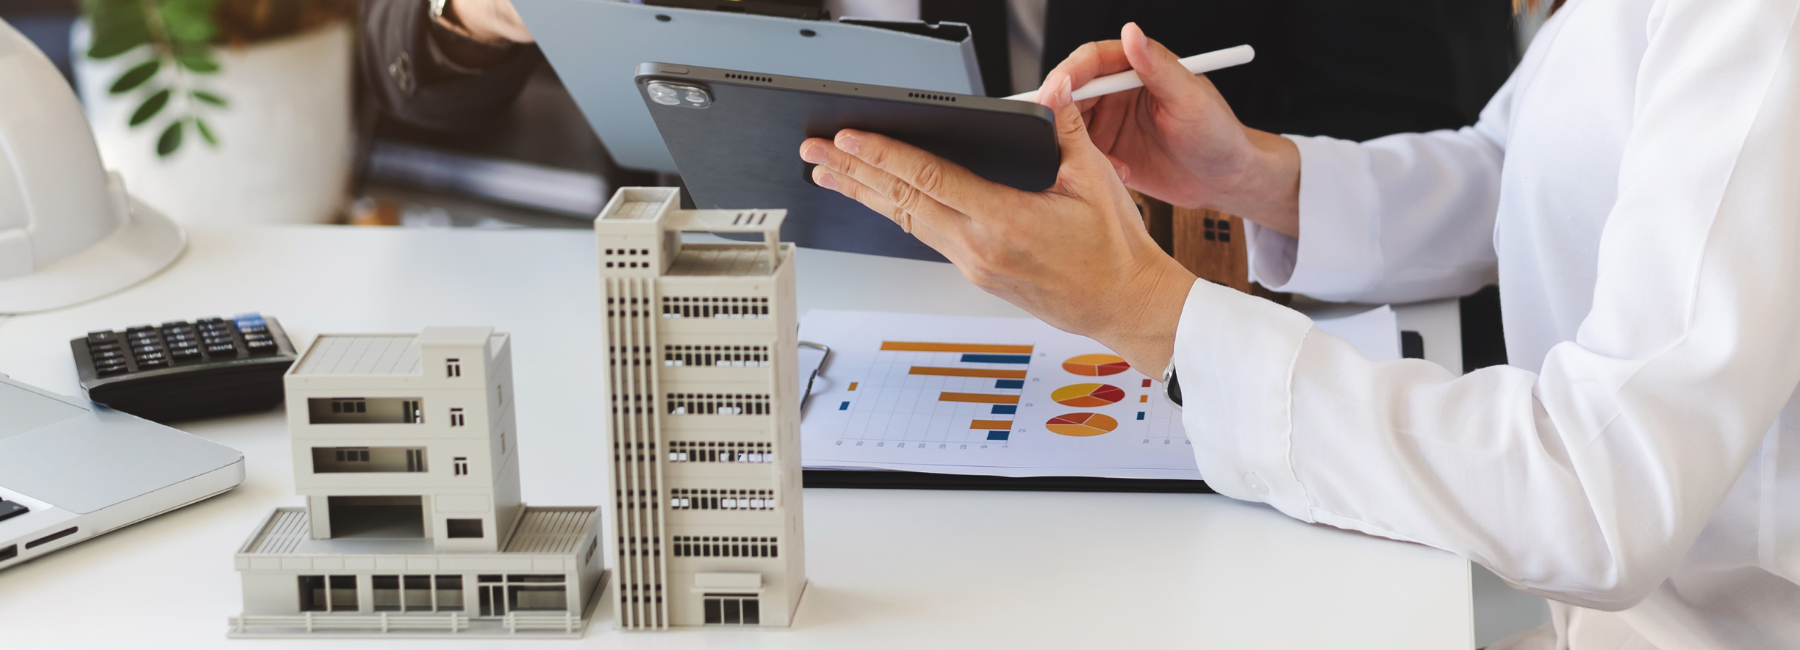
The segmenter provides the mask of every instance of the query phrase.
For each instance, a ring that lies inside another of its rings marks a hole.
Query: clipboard
[[[677,173],[675,164],[639,94],[634,78],[639,63],[654,62],[766,72],[773,74],[973,95],[984,94],[970,29],[959,23],[886,22],[845,18],[835,22],[727,12],[632,4],[616,0],[514,0],[514,4],[557,74],[616,163],[625,168]]]

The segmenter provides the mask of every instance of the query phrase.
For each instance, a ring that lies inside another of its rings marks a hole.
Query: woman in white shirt
[[[1173,362],[1184,389],[1186,427],[1202,473],[1219,494],[1267,503],[1296,518],[1444,548],[1481,563],[1520,588],[1555,600],[1552,625],[1495,647],[1700,649],[1800,647],[1800,267],[1800,0],[1573,0],[1554,14],[1474,127],[1353,142],[1272,135],[1242,128],[1205,78],[1187,75],[1168,52],[1129,25],[1122,40],[1085,47],[1051,73],[1038,100],[1056,111],[1065,162],[1057,185],[1040,195],[1014,191],[880,135],[850,131],[801,145],[818,181],[888,215],[956,263],[972,281],[1065,329],[1094,337],[1148,370]],[[1268,287],[1337,301],[1402,302],[1457,296],[1499,278],[1510,364],[1457,376],[1423,360],[1375,363],[1284,307],[1199,281],[1162,253],[1144,232],[1125,186],[1177,204],[1221,209],[1249,219],[1252,273]],[[1147,89],[1072,104],[1069,88],[1130,67],[1146,79]]]

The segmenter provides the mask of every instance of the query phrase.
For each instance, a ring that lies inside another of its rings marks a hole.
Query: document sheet
[[[802,317],[800,339],[829,346],[833,352],[813,383],[802,423],[803,466],[816,469],[875,469],[983,475],[1201,479],[1182,426],[1182,410],[1168,400],[1158,376],[1162,369],[1138,369],[1094,340],[1064,332],[1035,319],[988,318],[814,310]],[[1393,311],[1385,306],[1361,314],[1316,322],[1320,329],[1345,338],[1375,360],[1400,358],[1398,326]]]

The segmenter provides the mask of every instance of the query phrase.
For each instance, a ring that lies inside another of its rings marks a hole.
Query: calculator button
[[[274,341],[268,340],[254,340],[246,342],[246,347],[250,353],[254,355],[271,354],[277,351],[277,347]]]
[[[215,344],[206,346],[206,350],[208,354],[217,356],[219,355],[236,356],[236,347],[230,344]]]
[[[96,376],[106,377],[125,373],[128,370],[125,364],[121,363],[116,365],[96,366]]]
[[[190,323],[186,321],[170,321],[162,324],[162,327],[166,329],[173,328],[177,328],[190,326]]]
[[[180,348],[173,350],[170,354],[170,358],[176,362],[181,362],[196,361],[202,358],[201,352],[199,348]]]
[[[124,352],[113,350],[105,351],[93,353],[91,356],[96,364],[102,364],[116,360],[122,363],[125,358]]]
[[[145,369],[165,368],[170,366],[171,362],[166,358],[155,358],[157,359],[139,360],[138,363],[140,370]]]
[[[92,344],[117,341],[118,337],[116,333],[111,331],[95,331],[87,334],[87,340]]]

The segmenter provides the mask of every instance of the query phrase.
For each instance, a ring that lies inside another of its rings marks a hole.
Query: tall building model
[[[279,508],[266,518],[235,556],[243,587],[244,613],[230,620],[232,636],[580,636],[586,625],[587,604],[603,580],[599,511],[593,507],[533,507],[522,504],[509,337],[490,328],[435,327],[414,335],[321,335],[285,376],[286,407],[297,491],[307,499],[305,508]]]
[[[611,527],[618,541],[613,583],[618,625],[626,629],[660,629],[672,626],[727,625],[788,626],[806,585],[803,558],[794,247],[777,239],[784,210],[681,210],[675,188],[625,188],[618,191],[595,221],[602,287],[606,388],[611,405],[605,442],[610,458]],[[761,242],[683,244],[683,231],[760,235]]]

